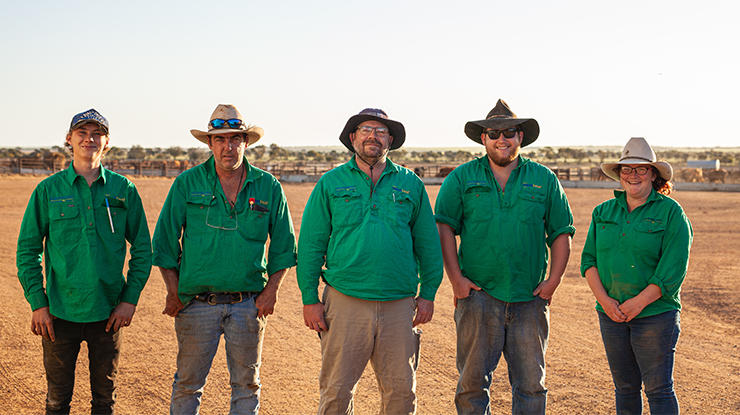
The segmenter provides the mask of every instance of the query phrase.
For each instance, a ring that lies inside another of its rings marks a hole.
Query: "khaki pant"
[[[412,327],[415,310],[415,299],[411,297],[387,302],[362,300],[344,295],[328,285],[322,294],[328,331],[321,334],[322,364],[320,379],[320,393],[319,414],[354,414],[353,396],[358,382],[369,360],[375,372],[381,397],[380,414],[416,414],[415,374],[419,360],[420,332]]]

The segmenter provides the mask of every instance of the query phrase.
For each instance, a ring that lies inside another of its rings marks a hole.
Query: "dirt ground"
[[[717,414],[740,413],[740,318],[734,308],[740,301],[734,279],[740,272],[740,193],[678,192],[673,195],[683,205],[695,231],[689,273],[683,287],[682,332],[678,346],[675,374],[677,392],[683,414]],[[551,334],[547,360],[548,411],[552,414],[614,413],[613,386],[599,333],[593,296],[578,271],[580,256],[593,207],[612,196],[612,190],[566,189],[578,227],[567,272],[551,306]],[[0,230],[0,283],[7,289],[4,306],[0,308],[0,414],[43,413],[46,388],[40,339],[30,332],[31,311],[16,276],[15,252],[20,223],[29,195],[42,177],[0,176]],[[320,349],[318,337],[304,326],[299,292],[293,268],[284,280],[275,314],[269,318],[263,351],[261,413],[266,415],[315,413],[319,397],[317,380],[320,368]],[[162,314],[166,291],[158,270],[154,270],[142,295],[132,326],[125,329],[124,350],[120,364],[117,411],[121,414],[167,414],[177,351],[173,319]],[[446,278],[439,289],[433,321],[423,326],[422,349],[417,388],[419,414],[454,414],[453,398],[457,377],[455,365],[455,337],[451,288]],[[230,392],[222,344],[213,365],[203,397],[202,414],[227,414]],[[161,178],[133,179],[141,192],[152,232],[172,180]],[[356,392],[356,414],[376,414],[379,400],[372,370],[367,369]],[[90,396],[86,352],[84,345],[78,364],[73,414],[89,413]],[[503,358],[491,387],[493,413],[510,413],[510,389]],[[285,184],[296,230],[300,229],[302,210],[313,186],[309,184]],[[433,204],[440,186],[427,186]]]

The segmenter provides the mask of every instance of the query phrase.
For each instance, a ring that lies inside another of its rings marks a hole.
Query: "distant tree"
[[[113,146],[106,155],[107,158],[112,159],[126,159],[128,155],[128,152],[124,149],[119,147]]]
[[[144,148],[139,145],[133,145],[128,152],[128,158],[133,159],[142,160],[147,158],[147,152]]]
[[[202,148],[190,148],[186,151],[190,162],[194,164],[200,164],[207,160],[210,156],[212,152],[208,149]]]
[[[306,152],[306,156],[308,160],[317,161],[323,161],[323,159],[324,159],[322,154],[314,150],[310,150]]]
[[[170,155],[174,159],[176,159],[181,156],[187,153],[179,146],[173,146],[168,148],[165,152]]]
[[[251,147],[252,151],[252,153],[257,160],[262,159],[264,156],[266,152],[267,148],[263,145],[259,145],[257,146]]]

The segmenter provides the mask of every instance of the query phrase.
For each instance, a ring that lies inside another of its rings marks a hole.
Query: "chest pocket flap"
[[[361,195],[354,187],[336,189],[331,195],[331,203],[332,225],[341,228],[343,227],[354,226],[360,223],[360,219],[362,214]]]

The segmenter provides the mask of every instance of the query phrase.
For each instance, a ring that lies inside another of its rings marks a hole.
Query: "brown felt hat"
[[[488,114],[485,120],[467,122],[464,130],[466,135],[472,140],[479,144],[482,144],[481,135],[487,129],[493,129],[497,130],[515,127],[519,127],[522,131],[524,135],[521,147],[525,147],[535,141],[539,134],[539,126],[537,120],[530,118],[518,118],[505,101],[499,99],[496,105]]]
[[[219,104],[212,114],[208,124],[208,132],[194,129],[190,130],[191,134],[200,141],[207,144],[208,142],[208,136],[212,135],[234,133],[243,133],[247,135],[248,139],[248,145],[252,145],[261,139],[264,135],[264,129],[244,123],[243,117],[235,106],[228,104]],[[224,124],[224,128],[215,128],[212,123],[213,120],[234,120],[232,119],[240,120],[241,123],[238,128],[231,128],[228,124]]]

